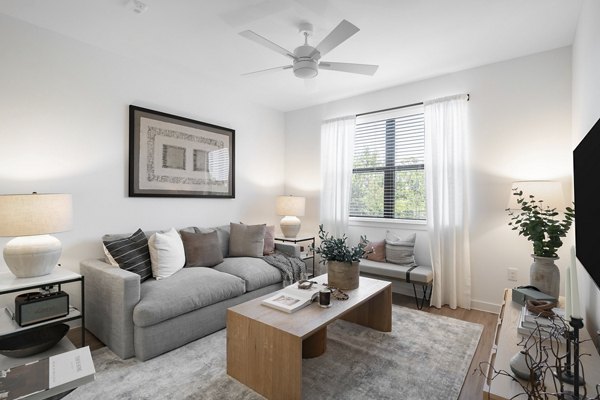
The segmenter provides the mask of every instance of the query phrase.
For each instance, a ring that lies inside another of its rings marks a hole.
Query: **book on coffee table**
[[[291,313],[300,309],[310,304],[318,295],[319,291],[321,287],[315,283],[310,289],[299,289],[297,283],[288,286],[277,292],[273,295],[261,301],[261,304],[285,312]]]
[[[88,346],[84,347],[7,369],[0,371],[0,399],[14,400],[21,399],[28,400],[43,399],[75,388],[83,384],[94,380],[95,369]]]

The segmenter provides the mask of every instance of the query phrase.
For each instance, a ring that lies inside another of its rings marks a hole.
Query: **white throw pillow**
[[[167,278],[184,267],[185,261],[185,253],[183,243],[179,234],[173,227],[172,229],[164,233],[158,232],[153,234],[150,238],[148,242],[153,276],[157,279]]]

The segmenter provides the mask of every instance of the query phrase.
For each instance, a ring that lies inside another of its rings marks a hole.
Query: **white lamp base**
[[[282,232],[286,238],[295,238],[299,232],[301,225],[301,221],[297,217],[293,216],[284,216],[280,222],[280,228]]]
[[[3,252],[5,262],[12,273],[19,278],[24,278],[40,276],[49,274],[57,264],[61,254],[62,247],[60,241],[54,237],[49,235],[36,235],[32,236],[17,237],[9,241],[6,245]]]

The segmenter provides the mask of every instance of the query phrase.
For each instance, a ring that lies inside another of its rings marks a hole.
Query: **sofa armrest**
[[[140,276],[136,274],[111,265],[97,259],[92,259],[80,262],[80,270],[85,279],[85,314],[86,328],[112,350],[115,354],[124,359],[134,356],[133,317],[133,309],[140,299],[141,287]]]
[[[300,258],[300,246],[294,244],[288,243],[279,242],[275,242],[275,249],[280,251],[288,255],[288,256]]]

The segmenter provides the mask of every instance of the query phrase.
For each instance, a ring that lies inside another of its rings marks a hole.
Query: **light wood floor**
[[[471,364],[462,389],[460,395],[459,400],[465,400],[482,399],[482,394],[484,379],[478,371],[479,363],[488,361],[497,322],[497,314],[490,313],[474,310],[457,309],[453,310],[447,307],[439,309],[425,306],[422,311],[476,323],[483,325],[484,329],[474,357]],[[393,301],[394,304],[416,309],[414,298],[393,293]],[[104,346],[104,344],[89,332],[86,332],[86,345],[90,346],[91,351]],[[81,341],[80,328],[74,328],[69,331],[67,335],[74,345],[79,347]]]
[[[481,324],[484,328],[475,354],[471,364],[459,397],[459,400],[483,399],[483,388],[484,378],[479,372],[479,363],[488,361],[491,349],[498,318],[497,314],[474,310],[457,309],[453,310],[448,307],[443,307],[440,309],[425,306],[422,311],[462,320]],[[414,298],[394,293],[392,298],[393,303],[414,309],[417,309]]]

